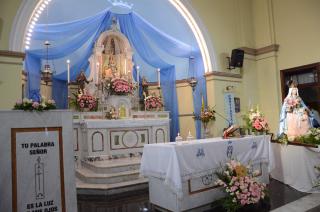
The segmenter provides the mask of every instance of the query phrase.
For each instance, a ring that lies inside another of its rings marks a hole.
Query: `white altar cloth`
[[[303,192],[314,193],[320,193],[320,188],[313,188],[315,180],[320,180],[320,173],[317,173],[313,166],[320,165],[320,148],[314,148],[299,146],[289,145],[285,146],[277,143],[272,143],[272,147],[274,152],[276,162],[275,169],[271,173],[272,177],[294,188],[299,191]]]
[[[214,138],[190,141],[188,143],[178,144],[175,142],[163,144],[153,144],[145,145],[144,147],[140,170],[141,175],[148,177],[153,177],[164,180],[164,184],[168,185],[173,192],[181,199],[183,195],[182,183],[186,181],[208,173],[213,173],[222,164],[231,158],[236,159],[245,164],[252,163],[250,164],[264,163],[268,164],[268,171],[270,172],[274,167],[274,161],[272,151],[270,144],[270,136],[266,135],[260,136],[253,136],[241,138],[226,139],[218,138]]]

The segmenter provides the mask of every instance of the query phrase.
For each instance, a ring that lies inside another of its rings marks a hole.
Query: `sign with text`
[[[50,127],[48,128],[15,128],[11,129],[12,171],[12,206],[13,212],[55,212],[53,211],[65,212],[64,182],[63,157],[62,128],[60,127]]]

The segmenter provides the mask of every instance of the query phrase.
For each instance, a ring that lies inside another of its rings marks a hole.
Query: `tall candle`
[[[160,87],[160,68],[157,69],[158,75],[158,87]]]
[[[97,67],[97,70],[94,74],[93,76],[95,84],[96,83],[98,83],[98,79],[97,74],[100,73],[99,64],[100,66],[99,62],[96,63]]]
[[[136,65],[137,73],[137,78],[138,90],[139,88],[139,68],[141,67],[137,66]]]
[[[70,82],[70,61],[68,58],[67,63],[67,79],[69,85]]]
[[[126,76],[127,73],[127,62],[125,57],[124,64],[124,72]]]

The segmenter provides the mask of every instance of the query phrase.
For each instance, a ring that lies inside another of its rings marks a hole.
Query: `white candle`
[[[126,76],[127,73],[127,62],[125,57],[124,64],[124,72]]]
[[[69,59],[65,62],[67,62],[67,79],[69,85],[70,82],[70,60]]]
[[[137,78],[138,90],[139,88],[139,68],[141,67],[137,66],[136,65],[137,73]]]
[[[93,79],[94,77],[94,81],[96,84],[98,80],[97,77],[98,79],[97,75],[99,72],[100,74],[99,65],[100,65],[98,61],[96,64],[97,66],[97,70],[94,74]]]
[[[158,75],[158,87],[160,87],[160,68],[157,69]]]

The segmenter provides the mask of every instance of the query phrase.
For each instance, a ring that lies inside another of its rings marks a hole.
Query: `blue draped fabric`
[[[193,92],[193,96],[194,114],[199,115],[201,111],[202,99],[204,99],[205,106],[207,106],[206,83],[204,76],[205,71],[204,70],[203,61],[199,49],[186,44],[162,32],[149,23],[140,16],[133,12],[132,14],[132,18],[137,30],[141,30],[143,34],[153,41],[157,46],[169,54],[177,57],[188,58],[189,60],[189,77],[194,77],[198,80],[198,84]],[[195,119],[196,133],[196,137],[199,139],[201,136],[201,121]],[[193,58],[192,65],[190,58]]]
[[[52,93],[52,98],[55,100],[57,108],[59,109],[63,109],[68,108],[68,95],[67,88],[68,90],[67,83],[67,82],[63,80],[58,80],[60,79],[53,78],[52,83],[53,90]]]
[[[149,42],[150,41],[169,54],[173,56],[189,59],[191,57],[195,57],[194,68],[194,75],[198,80],[198,84],[193,94],[194,98],[193,102],[196,114],[200,114],[202,98],[206,99],[206,94],[205,81],[203,76],[204,70],[201,56],[198,49],[182,42],[160,31],[145,20],[136,13],[122,14],[115,14],[106,9],[94,16],[71,22],[44,25],[39,24],[34,26],[33,37],[36,40],[46,40],[53,41],[53,47],[49,49],[48,59],[52,60],[57,59],[62,59],[76,51],[81,51],[81,55],[72,62],[70,77],[71,80],[75,80],[81,69],[85,70],[88,75],[89,71],[89,64],[88,60],[92,52],[95,42],[100,34],[110,27],[112,17],[116,16],[119,20],[121,30],[128,38],[130,42],[136,49],[136,53],[148,64],[156,68],[160,68],[161,80],[161,86],[166,110],[170,110],[171,125],[171,140],[172,142],[179,131],[178,106],[175,82],[176,79],[175,66],[164,61],[155,52]],[[29,97],[38,98],[40,89],[40,77],[41,61],[46,58],[46,52],[44,48],[26,51],[25,67],[29,77]],[[59,108],[67,108],[67,70],[58,70],[53,79],[53,96]],[[199,138],[201,127],[196,121],[197,137]],[[134,78],[136,78],[136,71],[134,68],[133,73]]]
[[[55,47],[50,49],[48,56],[49,59],[55,59],[62,58],[72,53],[76,50],[83,46],[87,43],[86,47],[82,53],[82,56],[78,58],[79,59],[72,64],[74,64],[71,68],[70,79],[74,81],[76,77],[82,69],[88,72],[88,68],[89,64],[88,59],[92,53],[94,43],[97,39],[99,35],[109,27],[111,23],[111,12],[105,12],[103,17],[99,19],[95,19],[98,23],[98,27],[90,30],[85,30],[84,33],[80,33],[69,42],[65,42]],[[29,98],[33,98],[34,93],[36,92],[40,93],[40,80],[41,60],[45,59],[47,55],[45,49],[38,49],[26,51],[26,55],[25,66],[27,71],[32,77],[28,79],[30,85],[28,89],[29,91]],[[52,95],[54,100],[56,101],[59,108],[65,108],[68,106],[66,105],[68,93],[66,84],[67,78],[67,70],[63,70],[58,74],[53,77]],[[59,31],[58,24],[55,24],[52,30],[46,33],[51,39],[57,31]],[[62,23],[61,30],[63,31],[65,24]],[[65,30],[66,36],[70,33]],[[34,31],[36,32],[38,26],[36,26]],[[77,22],[76,25],[82,25]],[[59,33],[59,36],[62,36],[62,33]]]
[[[76,35],[81,32],[89,30],[96,30],[99,26],[100,23],[101,25],[101,21],[105,16],[108,10],[109,9],[106,9],[96,15],[87,18],[69,22],[54,24],[37,24],[33,31],[33,35],[32,38],[36,40],[52,40],[52,41],[56,40],[65,39],[67,35],[68,36],[71,36]]]
[[[195,77],[198,82],[193,92],[193,104],[195,116],[199,116],[201,112],[202,104],[202,100],[204,100],[204,106],[207,106],[207,101],[206,80],[204,76],[204,69],[202,61],[201,56],[197,55],[194,59],[194,61],[190,60],[189,65],[190,69],[189,74],[190,77]],[[201,139],[201,124],[202,124],[200,120],[195,120],[196,135],[197,139]]]
[[[31,54],[26,53],[25,64],[25,69],[27,70],[28,82],[28,96],[35,101],[39,101],[41,99],[40,90],[40,82],[41,78],[40,74],[41,66],[41,60],[37,57]]]
[[[170,54],[177,57],[183,57],[188,58],[192,55],[196,55],[199,51],[199,50],[174,38],[165,33],[162,32],[149,23],[144,19],[136,13],[132,12],[132,16],[134,24],[137,28],[137,29],[142,30],[144,34],[146,34],[148,38],[149,38],[160,48]]]
[[[135,25],[131,14],[125,15],[121,15],[117,14],[119,21],[121,32],[125,34],[130,42],[135,48],[137,52],[143,60],[150,65],[154,67],[160,68],[161,82],[161,87],[164,95],[164,103],[166,110],[170,110],[170,116],[171,120],[170,127],[170,140],[174,141],[176,136],[179,131],[178,107],[175,83],[175,67],[172,65],[167,63],[160,58],[155,52],[147,41],[147,40],[144,36]]]

